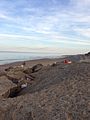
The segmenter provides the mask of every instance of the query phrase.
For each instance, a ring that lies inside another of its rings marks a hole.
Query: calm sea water
[[[54,55],[50,54],[43,54],[37,53],[39,54],[35,53],[26,53],[12,52],[0,52],[0,65],[3,64],[5,64],[19,61],[30,60],[38,59],[45,58],[51,58],[60,56],[61,55],[52,54]]]

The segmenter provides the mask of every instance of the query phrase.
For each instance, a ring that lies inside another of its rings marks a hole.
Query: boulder
[[[55,62],[51,65],[52,67],[57,66],[57,63]]]
[[[14,68],[11,66],[7,68],[5,68],[5,71],[9,71]]]
[[[89,52],[84,55],[89,56],[90,56],[90,52]]]
[[[5,98],[9,97],[10,93],[10,90],[13,89],[17,88],[17,85],[16,85],[9,80],[6,76],[2,76],[1,78],[0,76],[0,98]]]
[[[22,73],[25,69],[24,64],[22,64],[18,66],[12,66],[5,68],[5,72],[15,72],[22,71]]]
[[[38,71],[42,69],[43,65],[42,64],[38,64],[32,67],[32,71],[33,73]]]
[[[27,68],[24,70],[23,71],[25,74],[29,74],[29,76],[32,72],[32,68]]]
[[[8,72],[7,73],[7,77],[15,83],[17,83],[21,80],[24,80],[25,78],[25,73],[24,73],[21,71],[10,71]]]

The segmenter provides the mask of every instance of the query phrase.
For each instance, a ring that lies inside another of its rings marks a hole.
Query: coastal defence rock
[[[85,54],[85,56],[89,56],[90,58],[90,52],[89,52]]]
[[[19,68],[19,70],[14,69],[16,70],[12,69],[14,70],[11,70],[6,73],[6,77],[14,83],[18,85],[18,86],[22,86],[22,84],[32,83],[33,79],[34,81],[34,76],[30,75],[27,71],[28,74],[26,74],[22,69],[21,72]],[[28,68],[27,67],[27,69],[28,69]]]
[[[35,65],[31,68],[28,68],[23,71],[25,73],[29,75],[32,73],[37,72],[42,69],[43,65],[41,64],[37,64]]]
[[[13,67],[6,72],[6,76],[9,77],[7,78],[12,80],[12,81],[17,83],[18,82],[25,79],[26,73],[24,73],[25,68],[20,66],[16,66],[18,67]],[[7,69],[8,69],[8,68],[7,67]]]
[[[7,68],[5,68],[6,73],[7,72],[9,71],[14,68],[11,66]]]
[[[7,78],[6,76],[2,76],[1,78],[0,76],[0,98],[5,98],[9,97],[11,90],[15,90],[17,87],[18,86],[13,83],[8,79]]]
[[[30,75],[32,72],[32,68],[25,68],[27,69],[23,70],[24,73]]]
[[[43,65],[42,64],[38,64],[32,67],[32,72],[34,72],[32,73],[37,72],[42,69]]]
[[[89,85],[90,79],[90,63],[74,63],[70,64],[59,64],[53,67],[52,66],[46,67],[44,69],[32,74],[35,74],[35,82],[32,86],[28,86],[28,88],[25,94],[22,93],[21,96],[15,97],[14,98],[0,99],[0,120],[89,120],[90,118],[90,103],[89,99],[90,89],[90,83]],[[63,66],[63,70],[62,68]]]
[[[13,79],[14,81],[14,79],[19,81],[20,80],[25,78],[25,74],[21,71],[9,71],[8,73],[7,71],[7,76]]]

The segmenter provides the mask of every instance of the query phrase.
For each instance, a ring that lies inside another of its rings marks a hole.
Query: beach
[[[0,120],[89,120],[90,116],[89,111],[90,106],[89,102],[90,86],[89,81],[90,83],[90,54],[88,53],[87,55],[83,54],[84,55],[79,55],[67,56],[64,58],[42,59],[34,60],[23,61],[2,65],[0,65]],[[64,60],[71,60],[71,63],[65,63]]]

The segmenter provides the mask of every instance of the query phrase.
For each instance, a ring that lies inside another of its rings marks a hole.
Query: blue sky
[[[0,0],[0,51],[12,51],[27,52],[31,52],[50,53],[71,54],[84,53],[90,51],[90,0]]]

